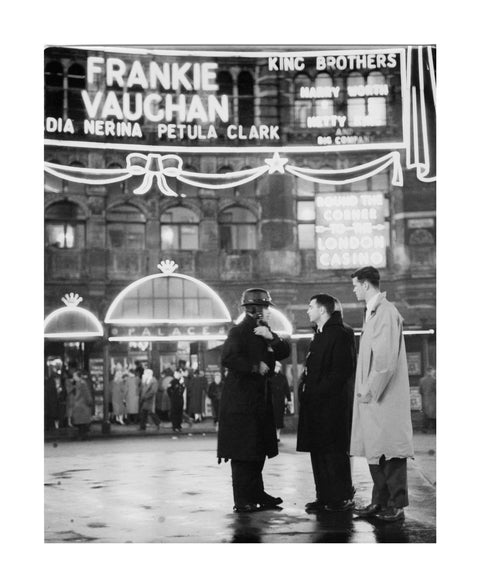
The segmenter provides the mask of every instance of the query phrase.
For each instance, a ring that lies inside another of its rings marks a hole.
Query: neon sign
[[[316,197],[316,246],[317,268],[322,269],[341,269],[354,268],[359,266],[372,265],[380,268],[386,266],[386,248],[388,240],[387,227],[384,221],[384,197],[382,193],[369,192],[356,195],[349,193],[320,196]]]
[[[78,295],[71,292],[61,298],[65,306],[54,311],[47,316],[44,321],[44,338],[48,339],[65,340],[72,341],[103,337],[103,327],[99,320],[89,311],[78,306],[84,299]]]
[[[110,306],[105,317],[105,323],[117,325],[168,325],[172,324],[176,326],[184,324],[191,325],[200,325],[223,324],[231,322],[231,316],[224,302],[216,292],[203,282],[190,276],[174,272],[179,267],[171,260],[164,260],[158,266],[161,273],[144,277],[132,283],[119,293]],[[159,317],[150,317],[144,316],[130,317],[123,307],[123,302],[134,297],[143,284],[164,278],[172,278],[188,282],[194,285],[197,291],[195,296],[204,297],[212,301],[213,315],[198,318],[193,316],[172,318],[167,316]],[[144,336],[150,336],[146,332]]]
[[[308,150],[326,150],[325,136],[314,129],[348,130],[341,90],[350,73],[359,69],[376,69],[383,73],[388,87],[400,89],[403,96],[405,83],[405,48],[398,48],[369,50],[365,49],[338,51],[318,50],[286,55],[266,52],[231,52],[117,49],[109,48],[95,49],[87,47],[85,87],[78,90],[81,106],[77,104],[73,113],[69,113],[67,96],[64,116],[49,116],[45,122],[46,139],[73,138],[96,142],[107,137],[115,144],[124,139],[156,146],[182,147],[189,141],[198,141],[199,145],[189,148],[197,151],[214,144],[222,148],[301,145]],[[401,100],[389,109],[390,130],[378,128],[374,134],[368,132],[368,142],[380,148],[396,148],[404,142]],[[327,87],[295,88],[297,72],[330,72],[334,68],[339,81]],[[272,105],[270,94],[262,88],[262,79],[272,71],[282,71],[285,84],[285,103]],[[297,132],[305,129],[304,123],[295,115],[298,100],[305,100],[311,136],[299,136]],[[316,111],[311,99],[328,97],[334,109],[325,116]],[[250,75],[250,90],[243,92],[236,75]],[[348,142],[337,145],[341,147],[357,147],[357,143]],[[223,82],[225,73],[230,81]]]
[[[176,49],[108,46],[67,47],[69,60],[73,49],[79,49],[89,59],[84,94],[77,90],[85,111],[73,117],[68,110],[67,88],[49,88],[56,93],[64,92],[63,100],[57,101],[62,112],[45,118],[45,145],[55,147],[166,153],[230,154],[235,153],[316,153],[384,150],[395,158],[399,149],[406,149],[406,169],[415,169],[420,182],[436,181],[435,153],[430,146],[435,135],[436,80],[434,46],[367,49],[328,50],[320,48],[312,50],[251,51],[243,49],[219,50]],[[268,74],[256,78],[251,95],[239,94],[238,87],[220,91],[220,68],[225,72],[258,72]],[[267,72],[279,72],[286,88],[281,105],[273,106],[268,87],[262,88],[262,80],[272,79]],[[296,86],[298,71],[314,80],[316,72],[333,77],[328,85]],[[55,47],[51,59],[58,59],[60,47]],[[240,110],[250,120],[246,123],[239,119]],[[347,83],[351,72],[357,77],[352,84]],[[66,177],[72,181],[90,182]],[[392,100],[393,93],[401,98]]]

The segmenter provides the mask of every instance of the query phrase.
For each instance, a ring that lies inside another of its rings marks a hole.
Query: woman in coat
[[[189,402],[188,400],[189,407],[188,411],[190,416],[193,416],[195,422],[201,422],[204,411],[205,399],[208,383],[203,370],[196,370],[194,376],[189,387]]]
[[[273,375],[275,362],[290,356],[290,344],[272,332],[264,320],[268,320],[269,312],[268,307],[272,302],[268,291],[258,288],[245,290],[242,296],[242,303],[246,311],[244,320],[230,330],[222,352],[222,365],[228,368],[220,408],[217,457],[231,460],[234,504],[234,511],[239,512],[257,511],[261,507],[277,505],[283,501],[279,498],[275,498],[265,493],[263,485],[262,472],[266,457],[272,458],[278,454],[278,450],[271,393],[267,384],[267,377]]]
[[[224,385],[221,374],[220,372],[214,372],[214,379],[209,385],[207,394],[209,399],[211,400],[212,409],[212,413],[214,421],[218,428],[218,423],[219,409],[221,397]]]
[[[126,395],[125,402],[126,400],[126,410],[129,423],[137,423],[139,411],[139,399],[140,391],[138,379],[135,375],[134,369],[130,369],[128,373],[124,377],[124,383]]]
[[[112,384],[112,406],[114,418],[116,422],[122,425],[124,424],[123,418],[126,412],[125,407],[125,396],[126,392],[125,385],[123,378],[123,370],[121,365],[117,363]]]
[[[73,403],[72,418],[74,425],[78,427],[80,440],[85,440],[90,425],[93,401],[88,384],[82,377],[82,373],[79,371],[75,371],[73,377],[75,387]]]

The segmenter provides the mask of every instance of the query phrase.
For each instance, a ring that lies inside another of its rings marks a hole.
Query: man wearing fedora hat
[[[278,454],[274,414],[271,393],[266,379],[274,374],[275,361],[288,357],[290,353],[290,344],[271,331],[268,325],[269,307],[273,302],[268,291],[261,288],[251,288],[242,293],[241,305],[245,308],[245,318],[230,330],[222,352],[222,366],[228,369],[220,406],[217,456],[220,462],[222,458],[231,461],[234,511],[240,513],[250,513],[269,507],[277,507],[283,500],[267,494],[264,489],[262,472],[266,457],[272,458]]]

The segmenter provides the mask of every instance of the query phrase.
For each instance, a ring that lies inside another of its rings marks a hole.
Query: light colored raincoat
[[[382,455],[387,459],[413,457],[413,439],[410,406],[410,393],[407,361],[402,327],[403,319],[393,304],[386,300],[385,293],[381,293],[376,302],[370,318],[364,325],[360,343],[355,384],[351,445],[351,456],[365,456],[370,464],[377,464]]]

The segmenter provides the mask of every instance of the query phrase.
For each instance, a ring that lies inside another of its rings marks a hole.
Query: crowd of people
[[[61,359],[53,359],[48,362],[44,390],[44,426],[46,431],[54,429],[77,427],[80,439],[84,440],[88,432],[94,409],[94,402],[93,385],[88,372],[77,368],[76,363],[65,367]]]
[[[218,430],[219,409],[224,383],[224,375],[219,371],[214,372],[210,382],[203,369],[189,370],[183,361],[173,368],[165,367],[157,379],[152,370],[137,360],[134,365],[126,367],[119,362],[113,366],[108,395],[108,421],[114,425],[136,425],[141,430],[145,430],[150,421],[159,430],[161,422],[170,422],[173,432],[180,432],[184,423],[190,427],[205,420],[207,412],[207,397],[210,402],[212,419]],[[46,431],[62,428],[78,428],[81,439],[85,437],[95,413],[93,384],[87,371],[77,369],[75,364],[65,365],[60,358],[50,358],[47,364],[48,371],[45,381],[45,398],[44,411]],[[278,435],[282,426],[287,397],[290,401],[290,390],[286,378],[278,369],[278,378],[271,383],[279,390],[274,395],[279,398],[276,409]]]

